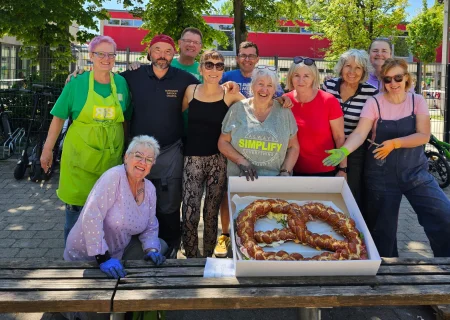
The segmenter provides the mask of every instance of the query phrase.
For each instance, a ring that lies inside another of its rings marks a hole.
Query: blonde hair
[[[315,63],[309,66],[310,65],[306,65],[302,62],[298,64],[292,63],[287,75],[287,81],[286,88],[289,90],[294,90],[294,85],[293,87],[292,79],[297,70],[304,67],[309,69],[309,70],[312,74],[314,78],[313,84],[313,88],[319,88],[320,82],[320,77],[318,69]]]

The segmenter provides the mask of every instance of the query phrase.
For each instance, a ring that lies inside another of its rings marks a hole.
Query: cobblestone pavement
[[[27,179],[16,181],[13,176],[15,160],[0,161],[0,261],[41,259],[48,260],[55,260],[62,259],[64,244],[63,238],[64,214],[64,206],[56,195],[58,176],[57,172],[49,181],[40,184],[31,182]],[[322,319],[381,319],[385,320],[422,319],[434,319],[431,309],[427,307],[384,307],[382,308],[343,308],[325,309],[322,313]],[[416,215],[407,201],[403,198],[399,222],[398,242],[400,257],[433,257],[429,243],[421,227],[418,223]],[[248,310],[209,311],[168,312],[167,319],[253,319],[262,315],[262,311]],[[0,319],[23,319],[30,320],[55,318],[48,314],[0,314]],[[278,319],[280,312],[289,319],[295,317],[296,311],[292,309],[286,309],[274,311],[274,317]],[[450,187],[444,191],[450,198]]]

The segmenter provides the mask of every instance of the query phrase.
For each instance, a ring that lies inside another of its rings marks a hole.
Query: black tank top
[[[213,102],[203,102],[196,99],[195,94],[196,86],[193,94],[193,98],[189,103],[187,137],[185,151],[185,156],[209,156],[219,153],[217,145],[219,137],[221,133],[222,122],[225,116],[228,111],[228,107],[224,100],[225,92],[223,97],[221,100]]]

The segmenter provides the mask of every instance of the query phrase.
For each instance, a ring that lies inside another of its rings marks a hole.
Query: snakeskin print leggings
[[[216,243],[218,224],[218,215],[220,205],[226,185],[226,159],[221,153],[210,156],[185,156],[184,163],[182,194],[182,215],[183,219],[182,226],[182,236],[186,257],[189,258],[197,257],[198,245],[198,226],[200,218],[200,210],[204,184],[206,187],[206,192],[203,210],[204,232],[203,236],[204,252],[204,257],[211,257]]]

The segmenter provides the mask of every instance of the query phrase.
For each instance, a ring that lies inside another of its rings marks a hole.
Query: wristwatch
[[[338,170],[344,172],[344,173],[348,173],[348,168],[346,167],[338,167]]]

